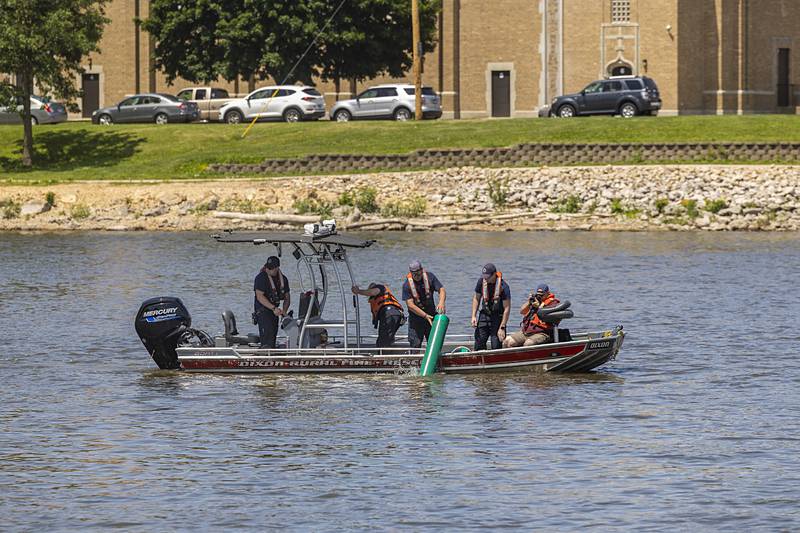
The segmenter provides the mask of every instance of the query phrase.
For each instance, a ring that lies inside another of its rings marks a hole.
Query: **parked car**
[[[51,101],[49,98],[32,95],[30,98],[31,104],[31,120],[33,125],[42,124],[60,123],[67,120],[67,112],[65,106],[60,103]],[[0,107],[0,123],[5,124],[18,124],[22,122],[20,114],[23,106],[20,102],[15,109]]]
[[[340,122],[346,122],[352,119],[391,119],[402,121],[414,118],[415,111],[415,86],[408,84],[394,84],[372,87],[362,92],[354,99],[338,101],[332,108],[330,114],[331,119]],[[441,100],[431,87],[422,87],[422,104],[423,118],[437,119],[442,116]]]
[[[568,118],[581,115],[603,114],[612,115],[620,115],[625,118],[629,118],[639,115],[654,115],[658,113],[662,104],[659,91],[654,81],[648,77],[621,76],[592,82],[578,93],[561,96],[555,98],[547,111],[547,115]]]
[[[275,119],[287,122],[297,122],[303,120],[319,119],[325,115],[325,103],[322,94],[314,88],[309,86],[272,86],[257,89],[244,98],[232,100],[220,108],[219,115],[221,121],[231,124],[238,124],[245,120],[250,121],[256,118],[261,119]]]
[[[92,123],[108,125],[116,123],[153,122],[157,124],[166,124],[170,122],[190,122],[199,118],[199,112],[198,107],[195,103],[182,101],[171,95],[159,93],[148,93],[134,95],[126,98],[116,105],[94,111],[92,115]]]
[[[219,119],[219,109],[232,100],[228,93],[225,89],[210,87],[189,87],[181,90],[177,95],[178,100],[194,102],[198,106],[201,120],[216,121]]]

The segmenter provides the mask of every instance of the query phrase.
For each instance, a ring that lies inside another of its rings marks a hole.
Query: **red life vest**
[[[494,290],[492,295],[488,295],[488,288],[489,284],[487,279],[482,279],[482,304],[483,308],[487,313],[491,314],[497,310],[498,304],[502,305],[500,300],[502,287],[502,273],[498,271],[496,273],[496,278]]]
[[[409,286],[410,291],[414,300],[415,304],[419,305],[423,300],[421,299],[416,287],[416,284],[410,271],[407,276],[407,279]],[[431,293],[430,284],[428,276],[427,271],[423,270],[422,275],[424,286],[424,300],[428,301],[427,300],[432,297]]]
[[[268,300],[274,305],[278,306],[283,295],[283,276],[279,267],[277,270],[277,274],[278,282],[277,287],[272,276],[267,272],[266,265],[262,270],[266,275],[271,289],[270,294],[266,295]]]
[[[549,324],[541,320],[538,316],[535,309],[531,306],[530,310],[523,320],[522,327],[523,333],[528,334],[539,332],[547,332],[552,330],[554,326],[553,324]],[[556,305],[560,302],[552,293],[548,293],[543,299],[539,307],[540,308]]]
[[[376,296],[370,297],[368,300],[372,312],[373,322],[376,322],[378,318],[378,314],[381,308],[388,305],[395,307],[401,310],[403,309],[400,303],[393,295],[389,288],[385,286],[385,292]]]

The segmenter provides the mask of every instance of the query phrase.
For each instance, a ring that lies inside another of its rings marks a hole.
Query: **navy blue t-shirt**
[[[431,298],[433,293],[437,293],[442,288],[442,284],[432,272],[427,272],[431,294]],[[406,301],[413,298],[410,288],[408,279],[407,278],[402,287],[402,300]],[[415,282],[416,288],[420,298],[424,298],[425,288],[424,280],[422,277],[419,282]]]
[[[273,283],[280,294],[276,295],[272,292],[272,287],[267,278],[268,274],[262,270],[256,277],[254,281],[254,290],[261,290],[272,303],[275,304],[276,300],[279,302],[284,299],[286,294],[290,292],[288,280],[281,272],[282,282],[279,289],[277,276],[273,276]],[[265,308],[254,296],[254,308],[256,313]]]
[[[501,283],[500,296],[500,301],[502,302],[511,298],[510,288],[504,279]],[[483,289],[483,279],[479,278],[475,287],[475,292],[478,296],[479,300],[482,299]],[[495,283],[489,283],[487,288],[489,296],[493,298],[495,287]],[[499,313],[503,308],[502,303],[498,310]],[[484,312],[482,308],[482,305],[480,312]]]

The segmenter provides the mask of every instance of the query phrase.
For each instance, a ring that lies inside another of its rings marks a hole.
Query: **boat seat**
[[[224,336],[226,341],[230,344],[234,344],[245,345],[253,343],[257,344],[260,343],[260,336],[257,334],[252,334],[240,335],[237,329],[235,316],[231,310],[224,310],[222,315],[225,331]]]

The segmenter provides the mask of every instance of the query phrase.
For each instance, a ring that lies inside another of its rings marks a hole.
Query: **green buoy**
[[[446,333],[449,323],[449,319],[446,315],[438,314],[433,318],[431,331],[428,340],[426,350],[421,363],[420,372],[420,376],[428,376],[434,373],[435,371],[440,353],[445,340]]]

